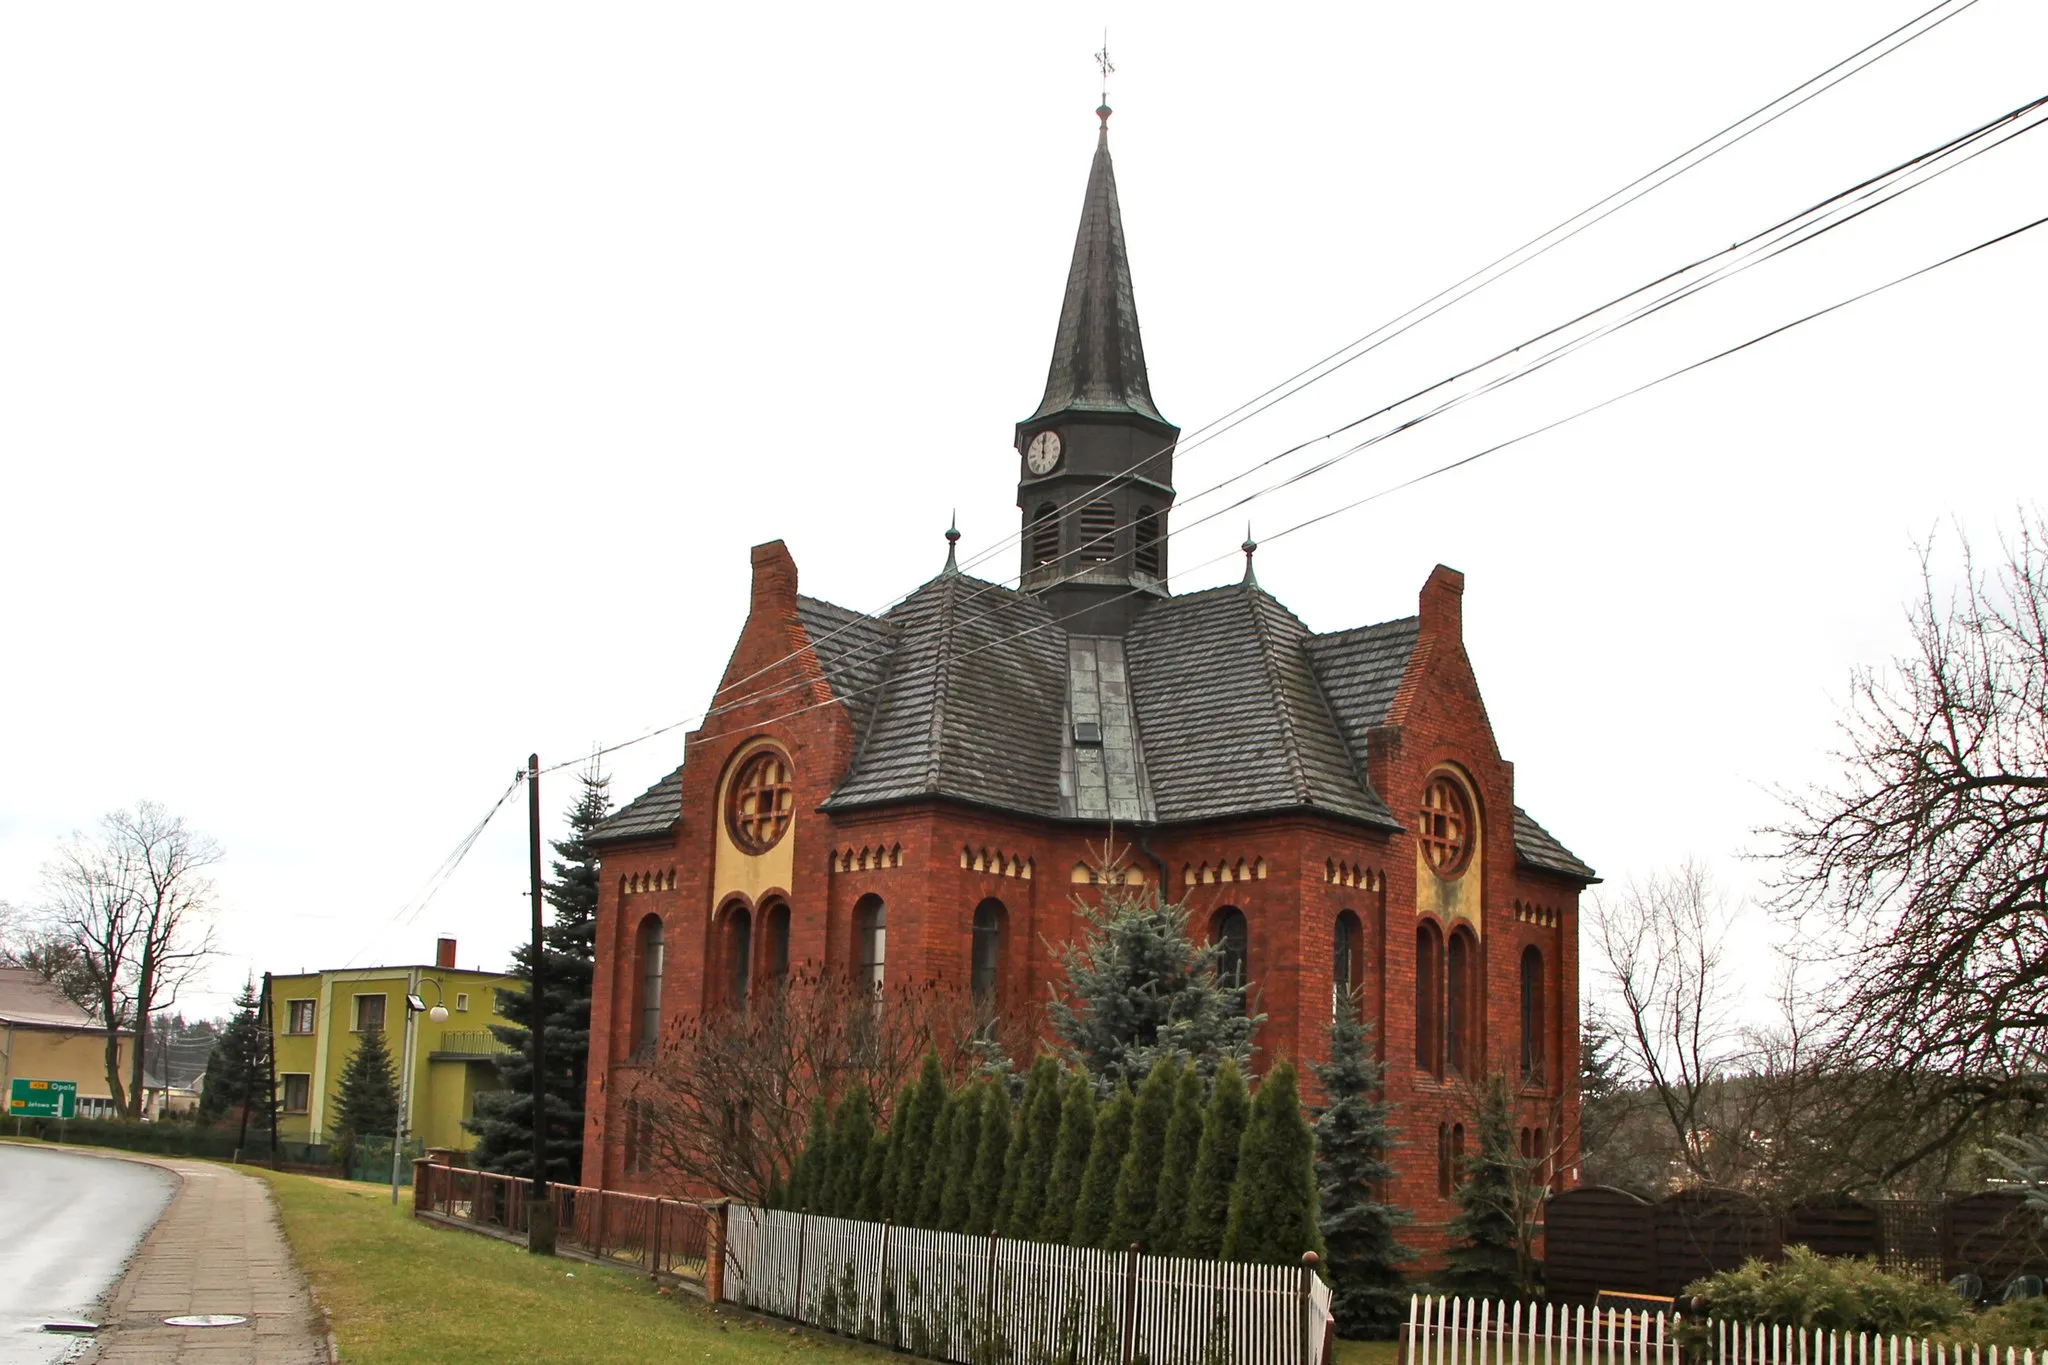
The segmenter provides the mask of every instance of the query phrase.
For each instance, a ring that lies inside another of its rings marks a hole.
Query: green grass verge
[[[1336,1345],[1334,1356],[1335,1365],[1398,1365],[1400,1349],[1397,1341],[1340,1341]]]
[[[534,1257],[513,1243],[414,1220],[406,1203],[392,1209],[387,1191],[304,1176],[256,1172],[271,1183],[291,1250],[329,1318],[342,1358],[349,1365],[431,1361],[447,1365],[499,1365],[511,1361],[615,1364],[623,1360],[746,1362],[810,1359],[875,1361],[887,1354],[709,1307],[688,1293],[664,1294],[645,1278],[572,1260]]]

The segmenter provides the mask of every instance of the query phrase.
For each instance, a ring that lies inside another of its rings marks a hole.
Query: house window
[[[1117,521],[1114,505],[1109,500],[1097,500],[1084,506],[1079,513],[1080,544],[1077,548],[1078,557],[1084,563],[1107,563],[1115,557],[1115,536]]]
[[[455,996],[454,1010],[458,1012],[467,1012],[469,1005],[469,995],[465,992],[458,992]]]
[[[279,1076],[282,1088],[282,1111],[288,1113],[305,1113],[309,1110],[310,1088],[310,1075],[305,1073],[284,1073]]]
[[[1363,937],[1361,924],[1355,912],[1346,909],[1338,914],[1333,928],[1332,951],[1332,1018],[1348,1006],[1355,1014],[1362,1009],[1363,957]]]
[[[354,1032],[380,1032],[384,1029],[386,996],[381,994],[371,995],[358,994],[354,998]]]
[[[764,936],[762,974],[765,980],[778,990],[787,979],[789,962],[790,911],[786,904],[778,900],[769,902],[763,913],[763,932]]]
[[[1451,1151],[1450,1126],[1446,1123],[1440,1123],[1437,1135],[1437,1177],[1439,1198],[1449,1198],[1452,1192],[1454,1176]]]
[[[1461,1075],[1477,1076],[1477,1048],[1475,1012],[1474,1007],[1477,997],[1473,979],[1476,967],[1477,947],[1469,932],[1461,927],[1450,935],[1446,977],[1447,993],[1445,1014],[1449,1066]]]
[[[878,896],[870,895],[862,898],[856,905],[856,927],[859,979],[870,991],[879,995],[884,986],[886,962],[886,913],[883,901]]]
[[[287,1001],[287,1033],[293,1035],[309,1035],[315,1032],[317,1001],[312,999]]]
[[[633,1043],[636,1049],[652,1047],[659,1036],[664,963],[664,924],[657,914],[643,918],[637,934],[640,970],[638,979],[637,1026]]]
[[[1443,942],[1441,932],[1436,923],[1425,920],[1417,929],[1414,1018],[1416,1033],[1416,1063],[1418,1070],[1438,1077],[1442,1076],[1443,1056],[1441,1028],[1443,991]]]
[[[1058,557],[1059,543],[1059,529],[1057,509],[1053,503],[1047,502],[1039,505],[1033,515],[1030,534],[1030,561],[1033,568],[1053,563]]]
[[[793,815],[794,796],[789,762],[778,750],[760,750],[745,760],[731,781],[727,801],[727,824],[731,838],[744,852],[762,854],[779,842]]]
[[[996,1001],[1006,916],[1006,910],[1001,900],[990,898],[982,901],[974,912],[972,932],[971,983],[972,997],[977,1005],[992,1005]]]
[[[1139,572],[1159,576],[1161,563],[1160,520],[1158,515],[1151,507],[1139,507],[1134,524],[1134,567]]]
[[[1451,1125],[1449,1151],[1453,1185],[1463,1184],[1467,1176],[1465,1157],[1465,1130],[1461,1123]]]
[[[1473,830],[1470,801],[1461,783],[1447,774],[1438,774],[1430,779],[1425,788],[1418,824],[1418,837],[1425,859],[1438,877],[1449,880],[1461,874],[1469,862]]]
[[[1219,950],[1216,960],[1216,973],[1219,984],[1231,989],[1244,989],[1248,980],[1248,925],[1244,915],[1237,907],[1223,906],[1212,916],[1209,939]]]
[[[1541,951],[1532,945],[1525,948],[1520,961],[1520,1033],[1521,1074],[1525,1083],[1536,1083],[1543,1079],[1544,977]]]
[[[726,1002],[736,1006],[745,1006],[750,982],[752,919],[745,905],[733,903],[727,906],[723,919],[722,932],[726,973]]]

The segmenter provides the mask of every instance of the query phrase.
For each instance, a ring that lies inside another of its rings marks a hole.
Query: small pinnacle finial
[[[957,527],[957,509],[954,510],[945,536],[948,546],[945,572],[958,574],[959,570],[957,564],[956,547],[962,535]]]
[[[1247,585],[1258,586],[1253,566],[1253,558],[1258,546],[1252,535],[1250,523],[1248,521],[1246,536],[1241,548],[1245,556],[1245,568],[1242,582]]]
[[[1102,131],[1106,135],[1107,122],[1112,112],[1107,100],[1107,86],[1110,75],[1114,73],[1115,68],[1110,59],[1107,42],[1107,31],[1105,27],[1103,38],[1103,47],[1093,56],[1101,74],[1101,94],[1100,103],[1096,111],[1101,124]]]

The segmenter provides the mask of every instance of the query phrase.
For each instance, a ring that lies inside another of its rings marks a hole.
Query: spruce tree
[[[1112,1247],[1127,1247],[1133,1243],[1144,1244],[1156,1214],[1162,1155],[1172,1118],[1181,1066],[1169,1056],[1159,1061],[1138,1089],[1130,1138],[1120,1170],[1114,1197],[1114,1214],[1107,1244]]]
[[[1083,930],[1078,939],[1059,950],[1066,986],[1049,1006],[1049,1018],[1071,1061],[1089,1072],[1103,1092],[1120,1079],[1138,1085],[1162,1056],[1191,1059],[1206,1079],[1224,1057],[1246,1065],[1252,1052],[1251,1035],[1264,1016],[1247,1014],[1245,988],[1224,985],[1216,974],[1222,948],[1190,938],[1187,909],[1151,887],[1129,888],[1119,879],[1105,886],[1098,905],[1077,907]]]
[[[268,1034],[260,1018],[261,1002],[253,980],[245,980],[245,987],[235,1001],[236,1012],[209,1052],[201,1088],[198,1120],[209,1124],[233,1119],[242,1133],[252,1130],[267,1133],[270,1120],[264,1100],[269,1088],[267,1061]]]
[[[1034,1061],[1026,1080],[1018,1108],[1004,1167],[1003,1181],[997,1212],[997,1225],[1005,1237],[1028,1239],[1028,1233],[1018,1231],[1020,1224],[1035,1222],[1036,1210],[1020,1200],[1020,1192],[1031,1161],[1033,1144],[1040,1134],[1040,1121],[1047,1093],[1058,1094],[1059,1064],[1051,1055],[1041,1053]]]
[[[363,1137],[387,1138],[393,1135],[397,1119],[398,1098],[392,1058],[381,1030],[365,1032],[343,1069],[338,1090],[334,1098],[335,1112],[331,1142],[336,1161],[345,1167],[351,1163]]]
[[[942,1231],[942,1209],[951,1152],[951,1133],[962,1106],[955,1094],[948,1093],[942,1097],[940,1112],[932,1127],[915,1222],[917,1227]]]
[[[897,1166],[890,1201],[890,1216],[898,1226],[917,1226],[925,1185],[925,1174],[930,1161],[935,1128],[947,1098],[947,1085],[935,1050],[926,1051],[908,1106],[899,1106],[890,1123],[897,1150]]]
[[[1109,1239],[1115,1216],[1115,1191],[1129,1143],[1136,1103],[1128,1082],[1119,1080],[1110,1098],[1098,1111],[1089,1159],[1083,1175],[1069,1239],[1070,1245],[1120,1250]]]
[[[834,1116],[828,1157],[825,1163],[818,1211],[835,1217],[859,1218],[863,1195],[863,1182],[873,1141],[873,1128],[866,1087],[856,1082],[842,1098]]]
[[[609,780],[594,767],[580,775],[581,789],[568,814],[569,836],[550,843],[556,855],[543,893],[554,914],[542,933],[545,955],[544,1010],[548,1074],[545,1080],[548,1178],[572,1184],[580,1183],[599,876],[598,857],[588,838],[611,811]],[[508,974],[525,984],[519,989],[497,991],[497,1013],[510,1023],[490,1028],[506,1051],[493,1060],[502,1089],[478,1095],[475,1116],[463,1124],[478,1137],[471,1158],[479,1168],[504,1174],[532,1175],[533,1121],[531,1030],[537,1008],[532,996],[532,944],[516,947]]]
[[[1048,1055],[1035,1062],[1027,1091],[1037,1087],[1020,1119],[1028,1136],[1023,1155],[1023,1163],[1006,1227],[1006,1234],[1020,1240],[1043,1239],[1038,1230],[1043,1218],[1051,1169],[1057,1149],[1062,1117],[1062,1072],[1057,1060]]]
[[[1326,1102],[1314,1125],[1321,1230],[1328,1249],[1326,1272],[1332,1290],[1332,1310],[1340,1330],[1351,1337],[1391,1337],[1407,1307],[1400,1264],[1413,1254],[1397,1239],[1397,1229],[1408,1221],[1407,1213],[1381,1201],[1378,1193],[1389,1188],[1395,1173],[1386,1156],[1395,1142],[1388,1122],[1389,1105],[1376,1096],[1383,1084],[1383,1067],[1374,1059],[1353,998],[1349,1006],[1337,1009],[1331,1025],[1328,1061],[1315,1068]]]
[[[1249,1117],[1249,1098],[1237,1064],[1227,1061],[1217,1071],[1205,1112],[1194,1172],[1191,1177],[1179,1251],[1180,1256],[1211,1260],[1219,1257],[1228,1220],[1231,1192],[1234,1185],[1242,1136]]]
[[[998,1078],[985,1079],[982,1121],[970,1199],[967,1232],[979,1234],[996,1229],[1008,1151],[1011,1142],[1012,1116],[1006,1087]]]
[[[1303,1113],[1294,1066],[1283,1056],[1267,1074],[1256,1093],[1242,1141],[1222,1251],[1223,1260],[1283,1265],[1297,1265],[1305,1251],[1323,1251],[1317,1223],[1317,1196],[1313,1134]]]
[[[1154,1255],[1178,1255],[1186,1216],[1188,1195],[1198,1157],[1205,1107],[1204,1087],[1199,1072],[1191,1066],[1182,1069],[1175,1091],[1173,1112],[1159,1162],[1157,1191],[1152,1222],[1144,1243]]]
[[[1046,1197],[1035,1231],[1038,1241],[1066,1243],[1072,1232],[1074,1215],[1093,1142],[1097,1105],[1093,1087],[1085,1073],[1077,1070],[1069,1075],[1062,1107],[1058,1143],[1048,1179]]]
[[[939,1223],[941,1230],[956,1233],[968,1232],[976,1163],[979,1151],[982,1118],[988,1082],[978,1081],[962,1088],[956,1096],[947,1157]]]
[[[1496,1075],[1484,1087],[1477,1116],[1477,1151],[1463,1162],[1454,1199],[1459,1210],[1446,1229],[1449,1240],[1440,1281],[1445,1288],[1461,1295],[1492,1298],[1516,1296],[1520,1291],[1520,1227],[1516,1212],[1516,1186],[1522,1175],[1506,1083]]]

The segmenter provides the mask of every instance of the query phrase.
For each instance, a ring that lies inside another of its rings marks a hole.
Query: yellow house
[[[335,1100],[343,1071],[365,1032],[385,1031],[401,1095],[407,1096],[407,1137],[428,1146],[467,1150],[475,1140],[460,1124],[474,1113],[477,1095],[501,1088],[491,1059],[506,1050],[488,1030],[509,1022],[496,1012],[497,990],[523,991],[524,984],[504,974],[455,967],[456,940],[438,940],[435,965],[341,969],[294,975],[272,975],[269,1000],[280,1102],[279,1139],[288,1144],[320,1144],[331,1140]],[[431,1017],[437,1008],[446,1010],[445,1020]]]
[[[25,968],[0,968],[0,1096],[6,1096],[14,1079],[71,1081],[77,1085],[76,1118],[111,1117],[114,1112],[105,1066],[106,1031],[39,974]],[[125,1082],[130,1072],[133,1031],[119,1030],[119,1071]]]

